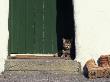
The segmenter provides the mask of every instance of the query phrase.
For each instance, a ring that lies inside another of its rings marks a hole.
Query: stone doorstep
[[[81,72],[81,64],[79,62],[71,60],[57,59],[8,59],[7,61],[6,59],[5,66],[5,72],[17,71],[15,72],[19,71],[17,72],[22,71],[40,71],[53,72],[58,71],[55,73],[62,72],[60,73],[65,73],[69,74],[67,73],[71,74],[69,73],[76,74],[80,74]]]
[[[54,75],[52,74],[59,75],[81,75],[83,73],[74,72],[73,74],[70,70],[70,72],[66,71],[52,71],[48,70],[50,71],[4,71],[3,75],[34,75],[32,74],[36,75],[47,74],[52,75],[50,74]]]

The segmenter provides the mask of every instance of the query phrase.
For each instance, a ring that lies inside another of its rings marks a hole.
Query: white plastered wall
[[[76,60],[81,62],[82,66],[83,68],[83,66],[88,59],[93,58],[96,60],[97,60],[100,55],[103,54],[110,54],[110,21],[110,0],[74,0],[75,9],[75,13],[76,31],[76,43],[77,55]],[[0,0],[0,71],[1,73],[4,69],[4,62],[8,54],[8,34],[9,36],[8,29],[8,18],[9,4],[9,0]]]
[[[109,10],[110,6],[110,0],[74,0],[75,8],[75,12],[76,28],[76,41],[77,51],[77,55],[76,60],[80,61],[82,65],[83,66],[88,59],[93,58],[94,58],[96,62],[97,60],[100,57],[98,56],[105,54],[103,55],[110,54],[110,8]]]
[[[9,36],[8,31],[8,16],[9,4],[9,0],[0,0],[0,71],[1,73],[4,69],[4,61],[6,60],[8,53],[8,34]]]

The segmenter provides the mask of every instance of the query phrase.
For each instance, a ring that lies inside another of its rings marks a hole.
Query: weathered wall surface
[[[109,9],[110,7],[109,2],[110,4],[110,0],[74,0],[75,4],[75,12],[76,28],[76,33],[77,37],[76,37],[77,53],[77,58],[76,58],[79,62],[80,60],[83,66],[87,60],[91,58],[95,58],[96,61],[98,57],[102,54],[110,54],[110,35],[109,37],[110,33],[110,9]]]
[[[74,0],[75,7],[75,11],[76,29],[76,37],[77,55],[76,60],[80,61],[82,65],[83,66],[87,60],[91,58],[95,58],[95,60],[102,54],[109,54],[110,52],[110,36],[109,38],[110,32],[110,9],[109,11],[110,4],[109,6],[110,0]],[[0,72],[3,71],[4,67],[4,60],[5,60],[7,56],[8,42],[8,18],[9,4],[9,0],[0,0]]]
[[[8,16],[9,4],[9,0],[0,0],[0,72],[4,70],[4,60],[6,59],[7,55],[7,54],[8,50],[7,52],[8,46]]]

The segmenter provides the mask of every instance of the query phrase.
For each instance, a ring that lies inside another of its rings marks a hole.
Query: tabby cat
[[[54,54],[54,57],[60,57],[66,59],[71,59],[70,54],[71,47],[72,41],[71,39],[67,39],[63,38],[63,47],[61,52]]]
[[[71,39],[67,39],[63,38],[63,45],[62,54],[61,58],[68,59],[72,58],[70,56],[71,45],[72,41]]]

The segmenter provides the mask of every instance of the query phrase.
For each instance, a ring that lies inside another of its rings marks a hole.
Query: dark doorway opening
[[[74,59],[75,59],[76,55],[75,48],[75,28],[74,13],[74,8],[72,0],[57,0],[57,4],[56,2],[57,8],[57,19],[56,23],[57,21],[56,27],[57,37],[57,41],[58,53],[61,54],[62,53],[63,43],[63,38],[70,39],[72,39],[72,43],[71,54],[71,58]]]

